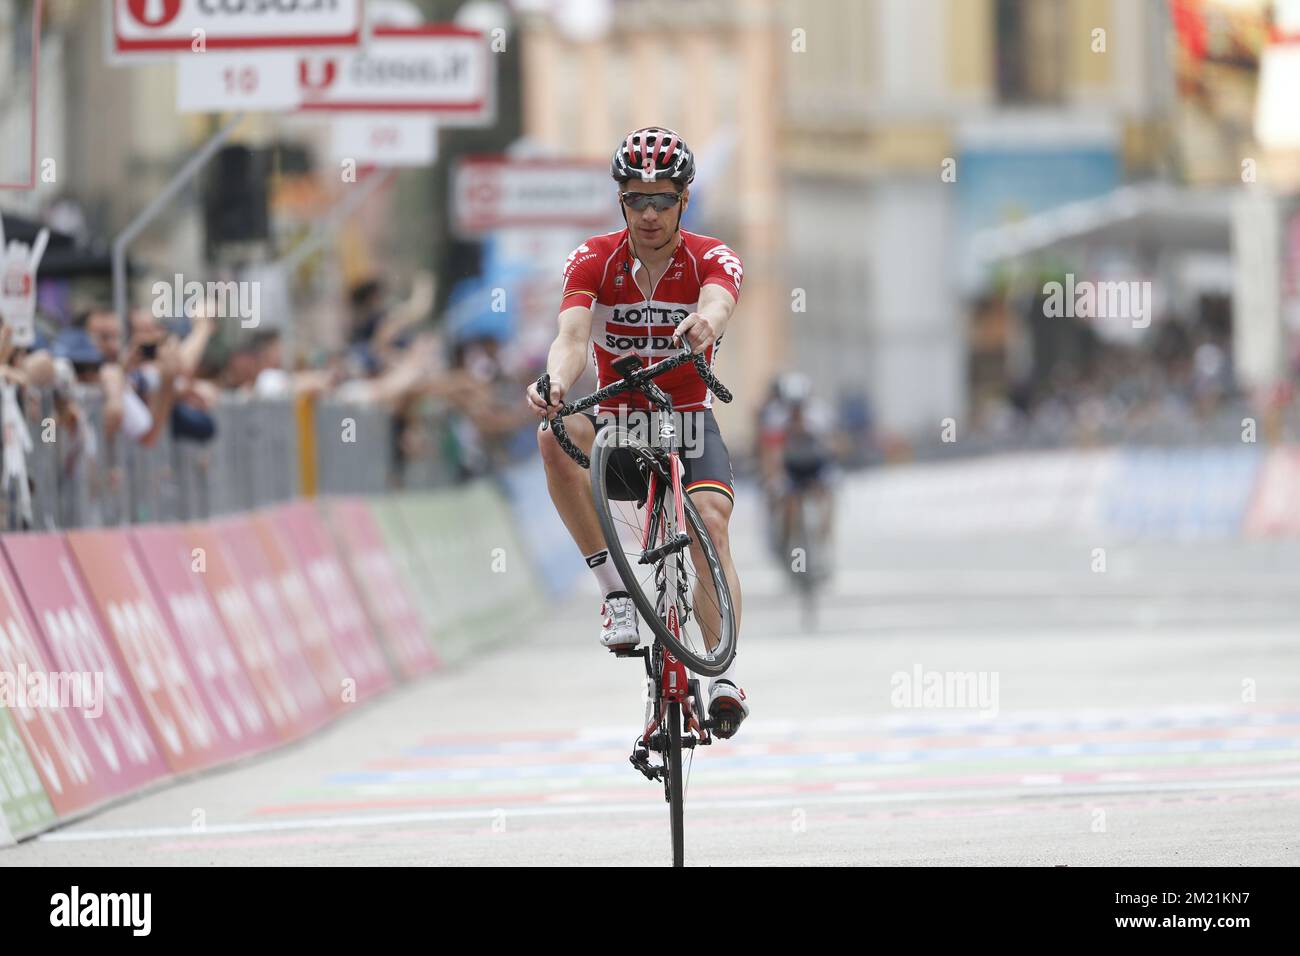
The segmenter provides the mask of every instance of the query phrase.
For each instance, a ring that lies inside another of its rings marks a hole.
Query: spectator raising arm
[[[179,340],[174,336],[169,336],[158,348],[156,365],[158,376],[157,386],[149,391],[149,411],[152,417],[150,427],[144,435],[139,439],[141,444],[148,446],[155,444],[162,431],[170,422],[173,405],[176,399],[176,381],[181,361],[181,348]]]

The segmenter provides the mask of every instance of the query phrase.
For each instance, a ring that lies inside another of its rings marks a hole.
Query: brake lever
[[[535,384],[538,393],[542,398],[547,408],[552,407],[549,399],[550,385],[550,377],[549,372],[545,372],[539,378]],[[544,418],[541,427],[542,432],[548,430],[550,423],[549,418]]]

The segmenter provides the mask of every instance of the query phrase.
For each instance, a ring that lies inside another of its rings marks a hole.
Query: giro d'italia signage
[[[484,33],[442,24],[407,28],[377,27],[364,47],[353,50],[304,55],[299,58],[301,107],[304,112],[409,113],[437,119],[440,126],[490,126],[495,114],[495,74]]]
[[[111,0],[111,53],[117,57],[131,58],[164,55],[183,55],[202,50],[252,50],[358,46],[363,36],[363,0]]]
[[[498,155],[463,157],[453,174],[452,201],[456,230],[463,235],[474,235],[502,228],[590,227],[610,226],[617,221],[615,186],[609,176],[609,164],[575,160],[510,158]]]

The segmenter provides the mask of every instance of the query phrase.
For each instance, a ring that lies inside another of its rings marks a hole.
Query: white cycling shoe
[[[637,613],[636,607],[631,597],[623,596],[607,597],[601,608],[603,619],[600,640],[602,645],[612,651],[622,652],[635,650],[640,644]]]
[[[749,714],[750,710],[743,690],[727,679],[716,679],[711,682],[708,709],[710,719],[714,721],[714,732],[720,739],[727,739],[735,735],[740,725]]]

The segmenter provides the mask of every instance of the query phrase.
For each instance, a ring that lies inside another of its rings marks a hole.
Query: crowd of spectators
[[[92,303],[66,316],[39,314],[37,341],[29,348],[14,348],[9,327],[0,326],[0,379],[15,384],[25,401],[30,428],[42,420],[41,397],[52,396],[58,435],[93,454],[98,443],[122,440],[149,447],[166,431],[174,442],[208,443],[218,435],[218,402],[307,398],[369,405],[391,417],[391,475],[398,481],[409,463],[421,459],[440,458],[440,473],[465,480],[520,458],[535,447],[530,418],[518,398],[527,375],[512,358],[509,345],[487,335],[449,340],[435,322],[433,277],[421,272],[405,298],[395,297],[384,279],[370,278],[351,288],[345,310],[349,320],[339,348],[327,349],[301,335],[295,343],[276,322],[261,322],[254,328],[203,313],[202,303],[193,315],[156,317],[150,308],[132,308],[126,327],[105,303]],[[99,411],[93,422],[86,409],[92,405]]]

